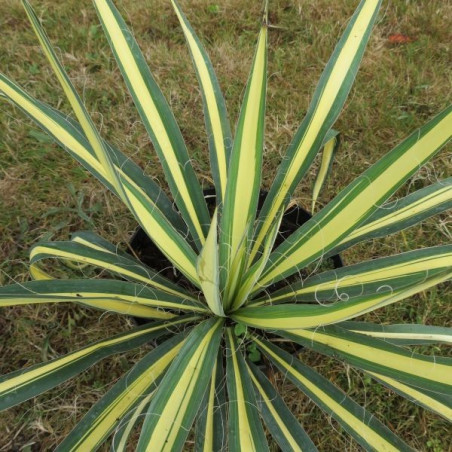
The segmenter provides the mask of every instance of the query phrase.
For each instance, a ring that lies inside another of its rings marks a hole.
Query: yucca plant
[[[266,88],[267,8],[265,4],[261,30],[234,137],[232,137],[224,100],[208,55],[175,0],[171,0],[187,41],[202,92],[217,207],[209,212],[178,125],[128,27],[110,0],[94,0],[94,4],[127,86],[160,159],[173,200],[131,160],[102,139],[27,0],[22,3],[42,47],[78,119],[73,120],[32,96],[0,73],[0,92],[33,120],[126,204],[142,229],[186,280],[180,286],[90,231],[77,233],[68,241],[38,243],[31,251],[30,271],[34,281],[0,288],[0,307],[39,303],[73,303],[145,319],[142,325],[50,361],[0,377],[0,409],[9,408],[58,385],[102,359],[153,342],[158,345],[121,378],[87,414],[59,446],[58,450],[94,451],[111,436],[112,450],[125,450],[134,425],[142,423],[137,451],[181,450],[194,427],[196,450],[268,451],[266,433],[270,434],[284,451],[317,449],[255,360],[274,366],[367,450],[411,450],[396,434],[324,377],[281,345],[281,338],[347,363],[399,394],[450,421],[452,417],[451,359],[414,353],[407,345],[451,343],[451,329],[420,324],[382,325],[352,319],[404,299],[449,279],[452,274],[452,245],[425,248],[306,276],[300,272],[359,242],[394,233],[452,206],[452,177],[412,193],[394,204],[385,201],[450,139],[452,127],[452,108],[445,109],[374,164],[282,243],[275,245],[281,222],[296,187],[319,152],[324,151],[313,195],[314,202],[328,171],[338,141],[333,126],[351,88],[380,5],[378,0],[361,0],[322,75],[307,112],[286,153],[262,207],[257,208],[261,184]],[[48,259],[93,266],[103,270],[99,277],[88,279],[58,279],[42,264]]]

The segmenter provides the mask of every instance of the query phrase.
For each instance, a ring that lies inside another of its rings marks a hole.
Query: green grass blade
[[[226,350],[227,370],[227,386],[229,402],[228,430],[229,438],[228,444],[230,452],[251,451],[269,451],[262,425],[259,416],[254,392],[251,380],[249,375],[244,357],[242,355],[232,328],[228,328],[226,335],[227,346]]]
[[[221,337],[223,320],[217,318],[213,318],[198,325],[190,334],[176,358],[168,370],[151,402],[141,433],[136,452],[149,451],[175,451],[181,449],[189,432],[207,388],[218,353]]]
[[[268,342],[254,338],[259,348],[280,370],[290,380],[328,415],[337,420],[342,426],[365,450],[386,451],[410,451],[411,449],[399,438],[386,427],[374,416],[356,403],[328,380],[283,350]]]
[[[203,101],[206,129],[209,141],[211,171],[214,179],[216,192],[216,201],[218,206],[224,200],[226,188],[228,167],[229,160],[232,143],[232,138],[229,121],[224,98],[212,65],[208,56],[203,46],[182,11],[178,3],[174,0],[171,0],[184,33],[190,52],[201,90]]]
[[[270,226],[269,222],[282,207],[310,166],[322,144],[323,140],[338,116],[346,100],[354,80],[380,6],[381,0],[362,0],[346,28],[329,61],[325,68],[315,91],[306,115],[294,137],[278,170],[274,181],[259,216],[259,220],[255,235],[256,241],[251,254],[252,260],[261,246]]]
[[[221,283],[223,289],[232,285],[229,281],[237,279],[237,274],[241,273],[246,263],[247,253],[242,250],[247,249],[250,236],[255,218],[261,182],[265,108],[267,59],[267,19],[264,14],[263,24],[259,36],[256,51],[243,101],[230,160],[226,192],[220,226],[220,264],[224,272]],[[225,305],[229,306],[233,300],[225,299]],[[230,291],[224,294],[231,297],[235,294]],[[242,257],[237,262],[237,255]]]
[[[125,375],[96,403],[56,449],[57,452],[78,451],[95,451],[108,437],[119,423],[123,417],[150,393],[154,392],[160,381],[161,377],[182,348],[186,335],[182,334],[173,337],[159,346],[143,358]]]
[[[192,166],[182,135],[170,108],[152,75],[141,51],[131,32],[115,7],[110,0],[95,0],[94,4],[112,50],[127,86],[146,129],[151,138],[162,165],[167,180],[176,204],[190,231],[199,250],[204,243],[210,219],[202,191]]]
[[[416,387],[443,394],[452,394],[452,381],[450,377],[452,370],[452,359],[442,357],[421,355],[401,347],[395,346],[384,341],[365,335],[354,333],[336,326],[326,326],[311,330],[305,330],[301,329],[288,331],[278,331],[278,335],[288,338],[320,353],[338,358],[360,369],[377,373]]]
[[[326,207],[292,234],[288,239],[273,252],[269,259],[269,264],[261,279],[260,283],[264,285],[281,280],[327,253],[345,237],[362,223],[412,175],[450,139],[452,128],[452,105],[411,135],[367,170],[346,188]]]
[[[134,329],[89,345],[79,350],[58,358],[4,375],[0,377],[0,411],[23,402],[56,386],[80,373],[102,359],[111,355],[124,352],[138,347],[166,333],[168,328],[174,327],[195,320],[193,316],[180,317],[173,321],[153,322]]]
[[[259,369],[259,368],[251,363],[247,363],[250,375],[256,390],[256,394],[257,404],[261,415],[268,429],[283,451],[312,452],[318,451],[317,449],[298,421],[291,412],[278,393],[264,374]]]

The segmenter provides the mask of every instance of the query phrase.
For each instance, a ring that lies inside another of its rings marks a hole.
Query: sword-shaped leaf
[[[423,407],[428,410],[436,413],[443,417],[450,422],[452,422],[452,396],[450,393],[446,395],[422,389],[409,385],[400,382],[395,379],[372,372],[365,372],[376,380],[409,400]]]
[[[194,65],[201,90],[203,101],[206,129],[209,141],[210,157],[210,165],[216,189],[216,201],[218,206],[224,200],[227,180],[228,165],[232,140],[230,126],[225,103],[215,72],[208,56],[203,46],[182,11],[178,3],[174,0],[171,0],[184,33]]]
[[[210,382],[199,411],[196,424],[195,437],[195,452],[221,452],[227,449],[226,445],[227,439],[227,432],[225,427],[227,424],[225,389],[226,384],[225,380],[223,364],[223,355],[221,351],[218,354],[217,361],[213,369]]]
[[[176,204],[200,250],[204,243],[210,219],[202,191],[192,166],[182,135],[171,110],[166,100],[151,73],[143,55],[136,41],[118,11],[110,0],[95,0],[94,4],[112,50],[127,86],[146,129],[151,138],[162,165],[167,180]]]
[[[131,256],[124,253],[112,252],[104,248],[99,249],[99,244],[94,247],[77,242],[81,238],[70,241],[39,243],[32,248],[30,254],[30,268],[32,272],[40,260],[48,259],[60,259],[75,262],[93,265],[101,269],[107,270],[129,280],[140,282],[165,292],[197,302],[197,298],[158,273]]]
[[[313,452],[318,451],[304,430],[265,375],[259,369],[259,368],[251,363],[247,363],[250,375],[256,390],[256,395],[258,407],[261,415],[268,429],[283,451],[292,451],[303,452],[301,451]]]
[[[122,419],[116,428],[111,444],[110,452],[126,452],[129,438],[136,425],[142,423],[143,421],[152,398],[155,393],[154,389],[138,403],[137,406],[128,413]]]
[[[150,393],[154,393],[163,374],[180,351],[186,335],[182,334],[173,337],[159,346],[144,357],[105,394],[88,412],[57,448],[56,451],[62,452],[75,451],[95,451],[108,437],[126,414],[141,402],[145,401]]]
[[[99,162],[93,149],[85,136],[79,123],[44,103],[36,99],[19,86],[15,84],[4,75],[0,73],[0,91],[9,101],[13,103],[59,144],[65,150],[111,191],[119,197],[113,185],[110,175]],[[143,171],[139,166],[117,149],[103,140],[105,146],[115,167],[116,171],[120,176],[124,184],[130,184],[140,191],[149,204],[155,206],[160,212],[164,212],[167,219],[176,230],[180,231],[181,235],[186,236],[187,232],[186,225],[172,207],[172,203],[162,189],[149,177]]]
[[[259,250],[276,214],[282,207],[310,166],[322,144],[326,135],[337,118],[346,100],[354,80],[380,6],[381,0],[362,0],[346,28],[323,72],[306,115],[295,135],[279,168],[276,176],[260,214],[255,236],[256,240],[251,255],[252,260]]]
[[[241,285],[232,305],[232,309],[235,310],[241,307],[242,305],[247,304],[249,296],[256,284],[261,274],[264,269],[278,234],[281,222],[285,211],[281,211],[276,218],[267,238],[266,239],[262,253],[258,260],[249,268],[242,279]]]
[[[300,329],[288,331],[280,330],[277,334],[291,339],[296,342],[321,353],[341,359],[350,364],[363,370],[377,373],[416,387],[444,394],[452,395],[452,381],[450,377],[452,370],[452,359],[442,357],[421,355],[406,349],[366,335],[357,334],[334,325],[330,326],[320,327],[314,330],[304,330]]]
[[[416,171],[429,159],[450,139],[452,132],[452,105],[411,135],[367,170],[346,188],[326,207],[292,234],[288,239],[273,252],[269,259],[269,264],[261,279],[260,283],[264,285],[281,280],[328,252],[350,232],[357,228],[364,221]]]
[[[218,249],[217,234],[218,220],[218,209],[216,209],[214,213],[207,238],[203,248],[198,258],[197,267],[198,276],[202,290],[210,310],[216,315],[223,317],[225,316],[222,303],[219,284],[220,284],[220,275]]]
[[[228,429],[229,439],[228,444],[230,452],[251,451],[268,451],[268,447],[262,425],[260,420],[253,388],[244,357],[242,355],[232,328],[228,328],[226,334],[227,385],[229,404]]]
[[[165,321],[153,322],[98,342],[89,345],[79,350],[58,358],[4,375],[0,379],[0,410],[3,410],[29,399],[58,385],[83,371],[102,359],[111,355],[124,352],[138,347],[166,333],[168,329],[185,323],[192,322],[197,317],[187,316],[171,321]]]
[[[221,290],[225,288],[226,281],[237,279],[237,274],[241,274],[246,264],[247,257],[248,241],[253,228],[259,196],[262,168],[266,87],[267,47],[267,10],[265,9],[262,26],[259,36],[256,51],[242,105],[238,123],[228,171],[228,179],[220,226],[220,263],[222,270]],[[231,305],[232,299],[226,299],[224,303],[226,307]],[[224,294],[232,297],[234,293],[228,292]],[[236,256],[241,256],[237,263]]]
[[[450,266],[447,270],[443,270],[430,277],[429,276],[409,287],[403,287],[397,290],[374,294],[361,297],[357,297],[344,301],[322,305],[309,303],[301,304],[288,303],[264,306],[251,306],[242,308],[234,312],[231,316],[234,320],[249,326],[267,329],[286,329],[311,328],[345,321],[382,307],[399,301],[436,285],[451,278],[452,270]]]
[[[116,303],[123,304],[125,308],[132,310],[136,309],[142,309],[140,317],[172,318],[174,315],[160,309],[183,310],[203,313],[207,312],[206,306],[202,303],[140,284],[116,280],[101,279],[81,280],[73,279],[69,280],[53,280],[33,281],[0,287],[0,307],[32,304],[74,302],[107,310],[115,310]],[[132,313],[128,315],[136,315]]]
[[[312,214],[314,214],[315,207],[319,194],[331,171],[334,158],[340,144],[339,133],[337,130],[330,129],[326,135],[321,147],[323,148],[321,162],[316,177],[313,188],[311,211]]]
[[[268,342],[254,338],[260,350],[278,367],[285,377],[289,378],[292,382],[324,411],[338,421],[347,432],[367,450],[390,451],[412,451],[409,447],[399,438],[380,422],[377,418],[355,402],[328,380],[280,348]]]
[[[404,198],[385,204],[376,210],[360,227],[346,235],[327,255],[336,254],[352,246],[357,243],[375,238],[384,237],[414,225],[432,216],[448,210],[452,208],[452,176],[412,193]]]
[[[324,272],[292,284],[252,303],[253,306],[265,303],[304,302],[321,303],[350,300],[354,298],[394,292],[418,283],[422,283],[425,279],[452,267],[452,245],[445,245],[436,247],[426,248],[364,262]]]
[[[444,343],[452,344],[452,328],[434,326],[419,324],[407,324],[381,325],[367,322],[347,321],[338,324],[338,326],[356,333],[363,334],[388,342],[395,345],[424,345]]]
[[[135,206],[132,213],[151,239],[177,268],[193,282],[197,283],[195,265],[196,255],[185,239],[186,227],[178,215],[174,213],[171,202],[161,190],[151,179],[144,176],[142,170],[134,164],[122,154],[105,143],[115,164],[116,171],[120,176],[129,200]],[[111,175],[100,163],[91,145],[84,135],[80,127],[55,110],[38,101],[0,74],[0,89],[8,99],[17,105],[89,171],[116,194],[120,196],[114,186]]]
[[[101,138],[79,95],[76,91],[63,67],[59,61],[42,27],[38,18],[27,0],[21,0],[28,17],[41,45],[42,49],[50,64],[82,128],[84,133],[90,144],[99,162],[109,176],[109,179],[115,189],[116,192],[126,205],[130,207],[132,211],[134,210],[128,198],[119,175],[114,166],[111,158],[104,143]]]
[[[136,452],[149,451],[173,451],[181,449],[189,432],[203,398],[211,376],[218,354],[221,337],[223,319],[213,318],[197,325],[186,340],[178,355],[166,373],[151,402],[141,433]]]

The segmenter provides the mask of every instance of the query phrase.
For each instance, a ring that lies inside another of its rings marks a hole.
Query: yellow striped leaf
[[[192,166],[182,135],[169,106],[153,77],[135,39],[117,10],[110,0],[95,0],[94,4],[112,50],[132,98],[160,159],[164,172],[177,206],[188,226],[199,250],[204,243],[210,221],[205,201],[200,187]]]
[[[221,203],[225,196],[230,150],[232,143],[232,137],[225,102],[216,76],[213,67],[207,54],[203,46],[182,11],[179,5],[175,0],[171,0],[185,36],[197,75],[203,99],[206,129],[209,141],[211,171],[215,182],[217,206]]]
[[[154,322],[89,345],[79,350],[53,360],[16,371],[0,377],[0,411],[22,402],[54,387],[78,374],[100,360],[113,354],[124,352],[140,346],[164,334],[171,328],[196,320],[194,316],[185,316],[169,322]]]
[[[221,336],[223,320],[217,318],[213,318],[198,325],[190,334],[179,353],[165,375],[151,402],[141,433],[137,448],[137,452],[147,451],[152,452],[156,451],[169,452],[181,449],[189,432],[208,385],[218,353]]]
[[[228,429],[229,437],[228,445],[231,452],[250,451],[269,451],[262,425],[260,421],[253,388],[244,358],[242,355],[232,328],[226,329],[226,337],[227,385],[229,404]]]
[[[321,162],[314,182],[312,198],[311,213],[314,214],[315,206],[321,190],[329,175],[335,155],[338,149],[340,141],[338,132],[332,129],[330,129],[326,136],[322,145],[323,148]]]
[[[450,394],[446,395],[433,392],[424,389],[420,389],[413,386],[404,384],[397,380],[374,372],[365,372],[376,380],[409,400],[423,407],[428,410],[438,414],[450,422],[452,422],[452,397]]]
[[[271,225],[272,220],[293,192],[295,188],[310,166],[322,144],[327,133],[331,128],[339,114],[346,100],[352,85],[379,9],[381,0],[362,0],[349,23],[324,70],[314,94],[306,115],[294,137],[279,168],[275,179],[260,213],[255,236],[255,241],[251,256],[252,261],[260,249]]]
[[[452,245],[441,246],[421,249],[365,262],[328,271],[291,284],[287,287],[283,288],[253,302],[253,306],[268,303],[274,304],[287,302],[312,303],[329,303],[339,301],[347,301],[354,298],[394,292],[417,283],[421,283],[427,278],[452,267]]]
[[[386,427],[373,415],[357,404],[328,380],[283,350],[270,343],[255,337],[254,340],[265,355],[278,367],[285,377],[289,379],[327,414],[337,420],[342,426],[365,450],[388,451],[410,451],[411,449],[399,438]]]
[[[226,413],[226,406],[227,406],[224,381],[223,354],[221,349],[218,354],[217,360],[212,372],[211,379],[203,401],[200,408],[196,424],[195,437],[195,452],[221,452],[226,450],[227,432],[225,427],[227,418]]]
[[[296,452],[300,452],[304,451],[313,452],[318,451],[302,427],[286,405],[276,390],[259,368],[251,363],[247,363],[250,376],[256,389],[256,397],[259,410],[264,421],[271,434],[275,439],[283,451],[288,450]]]
[[[254,59],[238,122],[236,134],[230,160],[226,192],[220,226],[220,265],[224,270],[221,283],[222,290],[227,280],[232,280],[238,277],[230,273],[242,273],[245,264],[246,252],[249,236],[252,232],[252,226],[255,218],[260,188],[262,164],[266,88],[267,46],[267,18],[265,13]],[[240,261],[232,268],[237,256],[241,256]],[[232,300],[225,299],[225,306],[230,306]],[[232,296],[230,291],[227,295]]]
[[[310,330],[303,330],[277,331],[280,335],[321,353],[341,359],[350,364],[363,370],[378,373],[406,384],[443,394],[452,394],[452,381],[450,377],[452,370],[452,359],[434,356],[421,355],[378,339],[365,335],[353,333],[336,326],[328,326]]]
[[[449,269],[438,273],[406,288],[379,294],[353,298],[347,301],[325,304],[293,304],[289,303],[264,306],[252,306],[241,308],[230,315],[234,320],[249,326],[266,329],[285,329],[312,328],[344,321],[399,301],[436,285],[451,278],[452,270],[449,266]]]
[[[141,401],[156,390],[160,381],[161,377],[180,351],[184,342],[185,335],[178,335],[165,342],[144,357],[105,394],[100,401],[96,403],[56,449],[60,452],[74,451],[83,452],[96,450],[120,422],[123,417]]]
[[[261,286],[280,280],[327,253],[349,233],[355,229],[364,221],[421,166],[437,152],[451,138],[452,124],[452,105],[406,139],[385,156],[367,170],[346,188],[326,207],[292,234],[288,239],[273,252],[269,259],[269,264],[260,281]]]

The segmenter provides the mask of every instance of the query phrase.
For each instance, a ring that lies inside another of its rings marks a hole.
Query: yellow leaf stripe
[[[214,416],[215,402],[216,380],[216,375],[217,371],[218,361],[216,361],[213,369],[210,384],[207,403],[206,423],[205,428],[203,432],[203,452],[210,452],[213,450],[214,442]]]
[[[312,197],[311,212],[313,214],[315,209],[315,205],[319,195],[321,189],[327,177],[338,141],[337,137],[333,137],[324,145],[320,167],[314,184]]]
[[[210,309],[215,315],[223,317],[225,316],[221,300],[219,285],[219,281],[220,277],[219,272],[219,261],[217,240],[218,212],[216,209],[212,219],[212,221],[207,238],[207,239],[199,257],[198,256],[197,269],[198,275],[202,290]]]
[[[298,296],[303,295],[312,294],[312,301],[317,300],[316,295],[324,291],[334,290],[334,297],[341,299],[341,293],[347,294],[347,290],[356,287],[360,287],[372,283],[380,283],[383,291],[392,290],[391,285],[384,285],[389,281],[395,281],[399,280],[396,287],[399,288],[404,279],[413,274],[420,273],[425,273],[425,277],[428,277],[428,272],[437,269],[452,267],[452,249],[448,253],[432,255],[425,257],[422,254],[417,260],[409,261],[405,260],[394,265],[383,265],[379,268],[377,268],[355,274],[344,274],[339,277],[335,277],[335,272],[332,273],[332,278],[323,282],[315,283],[306,280],[306,286],[279,296],[270,296],[270,302],[274,302],[291,297],[294,299]]]
[[[28,17],[37,36],[43,50],[57,78],[60,83],[71,106],[81,126],[101,165],[109,175],[111,182],[115,188],[117,193],[124,202],[129,205],[128,199],[124,192],[121,181],[116,171],[102,140],[99,135],[81,100],[56,56],[45,33],[40,25],[39,21],[27,0],[23,0],[23,4]]]
[[[235,343],[233,335],[232,329],[228,328],[227,333],[228,342],[230,346],[230,351],[237,397],[236,401],[237,407],[237,413],[238,417],[237,422],[240,447],[240,451],[261,452],[256,449],[256,445],[254,441],[254,437],[252,433],[252,425],[250,424],[247,412],[247,401],[244,394],[244,389],[242,379],[242,374],[239,366],[237,354],[241,353],[233,347]]]
[[[260,184],[261,164],[260,160],[262,151],[259,147],[261,146],[259,136],[263,132],[259,130],[264,126],[260,122],[262,107],[262,99],[265,94],[265,83],[267,29],[265,25],[261,30],[258,41],[253,69],[249,83],[249,91],[246,103],[243,107],[243,127],[239,142],[234,144],[234,151],[230,159],[234,159],[235,152],[240,153],[236,167],[236,174],[230,174],[230,178],[234,178],[235,186],[235,191],[227,194],[232,197],[233,213],[229,219],[231,256],[235,256],[240,244],[249,227],[249,211],[252,204],[252,197],[257,195],[249,188]]]
[[[162,283],[160,283],[150,275],[147,277],[138,272],[133,270],[133,262],[129,263],[129,269],[123,266],[81,254],[62,250],[52,247],[48,247],[41,245],[34,246],[30,253],[30,260],[34,261],[30,264],[30,270],[34,273],[42,271],[36,264],[36,260],[61,258],[70,260],[70,261],[90,264],[106,270],[112,271],[125,277],[129,277],[133,279],[144,283],[149,286],[157,288],[165,292],[197,302],[197,298],[173,289]],[[95,245],[88,247],[108,254],[106,255],[114,256],[114,254],[104,248]],[[47,279],[54,279],[47,275]],[[40,255],[46,255],[41,258]],[[79,239],[74,241],[79,242]],[[141,266],[140,268],[146,268]],[[138,262],[136,265],[139,266]]]
[[[141,437],[137,450],[146,450],[146,452],[155,452],[156,450],[164,452],[170,452],[174,450],[173,446],[176,440],[193,393],[198,383],[200,373],[203,369],[203,364],[206,359],[209,349],[209,344],[218,331],[222,321],[218,320],[207,332],[202,340],[193,352],[187,365],[183,372],[179,376],[177,385],[171,394],[168,394],[163,409],[159,414],[159,418],[150,436],[144,445]]]
[[[140,418],[140,417],[144,418],[143,412],[149,404],[150,401],[155,393],[155,389],[145,397],[138,405],[131,416],[120,422],[114,434],[113,439],[112,449],[116,452],[126,452],[127,441],[133,429]]]
[[[199,305],[185,304],[181,302],[165,300],[159,297],[157,293],[155,297],[151,296],[152,290],[146,292],[148,296],[140,296],[139,287],[137,285],[137,293],[133,295],[129,295],[119,292],[118,293],[110,292],[99,292],[83,290],[77,292],[65,291],[58,292],[54,291],[47,294],[43,292],[37,294],[33,293],[33,285],[29,286],[30,294],[16,295],[10,297],[2,295],[0,290],[0,302],[1,306],[15,306],[29,304],[56,303],[63,302],[79,302],[85,304],[99,303],[99,307],[103,305],[103,309],[108,309],[111,307],[109,303],[122,302],[127,302],[133,305],[137,304],[143,307],[149,307],[153,306],[161,308],[189,310],[195,312],[206,312],[205,308]],[[168,316],[172,317],[173,315],[168,313],[159,311],[160,315]]]
[[[264,389],[259,382],[252,371],[248,366],[249,374],[254,384],[258,390],[261,396],[263,401],[267,407],[271,414],[274,420],[283,434],[285,439],[290,446],[292,451],[297,452],[302,452],[302,450],[287,427],[284,421],[281,417],[278,412],[275,408],[272,402],[268,397]]]
[[[375,331],[360,329],[350,328],[350,331],[380,339],[395,339],[404,340],[425,341],[432,341],[440,343],[448,343],[452,344],[452,332],[449,334],[422,333],[404,332]]]

